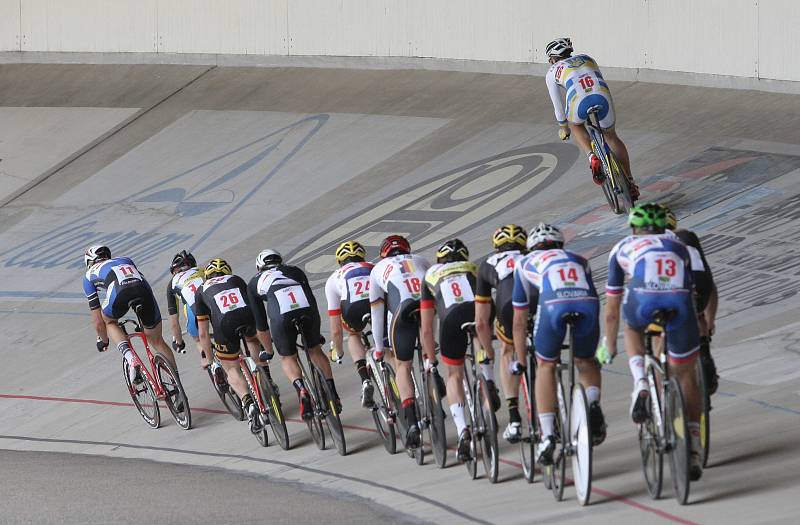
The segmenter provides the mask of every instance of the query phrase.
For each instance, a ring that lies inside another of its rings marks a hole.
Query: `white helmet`
[[[553,243],[560,243],[562,246],[564,242],[564,237],[560,230],[554,226],[544,223],[541,223],[528,234],[527,245],[529,251],[542,244]]]
[[[282,257],[280,253],[275,250],[269,249],[263,249],[258,255],[256,259],[256,266],[258,271],[263,271],[269,268],[272,268],[281,264],[282,262]]]
[[[546,53],[548,57],[563,57],[572,52],[573,50],[571,39],[567,37],[563,37],[554,40],[547,44],[546,49]]]
[[[86,249],[84,256],[84,260],[87,268],[102,260],[111,259],[111,254],[110,249],[104,245],[93,245]]]

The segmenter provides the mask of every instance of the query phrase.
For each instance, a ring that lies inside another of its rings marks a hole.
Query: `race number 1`
[[[296,285],[294,286],[290,286],[276,290],[275,295],[279,304],[280,312],[284,313],[298,309],[309,307],[309,302],[301,286]]]

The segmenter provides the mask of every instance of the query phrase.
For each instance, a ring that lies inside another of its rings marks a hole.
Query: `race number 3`
[[[359,277],[355,277],[347,280],[349,301],[354,302],[367,299],[369,298],[369,276],[361,276]]]
[[[246,306],[246,304],[239,290],[237,289],[232,289],[230,290],[225,290],[214,295],[214,299],[217,306],[222,313],[225,313]]]
[[[280,312],[284,313],[302,308],[309,307],[309,302],[301,286],[295,285],[279,289],[274,292],[279,304]]]
[[[120,283],[133,280],[142,280],[141,274],[138,271],[134,266],[126,264],[118,265],[112,268],[117,278],[117,282]]]
[[[447,309],[452,305],[461,303],[474,301],[474,295],[471,287],[466,275],[462,274],[444,278],[441,284],[441,288],[442,298]]]

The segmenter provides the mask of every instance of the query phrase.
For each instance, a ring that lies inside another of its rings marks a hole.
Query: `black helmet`
[[[195,258],[191,253],[183,249],[174,256],[170,265],[170,272],[174,272],[179,269],[186,269],[194,267],[197,265]]]
[[[467,261],[469,258],[469,251],[465,244],[460,240],[456,238],[447,241],[440,246],[437,251],[436,256],[437,263],[443,263],[461,261]]]

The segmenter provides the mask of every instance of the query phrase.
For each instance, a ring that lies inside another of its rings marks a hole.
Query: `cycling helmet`
[[[349,261],[349,260],[364,261],[366,256],[366,250],[359,242],[350,240],[341,243],[335,252],[336,261],[340,266]]]
[[[393,255],[402,254],[409,254],[411,251],[410,243],[406,238],[400,235],[390,235],[384,239],[380,247],[380,257],[385,258]]]
[[[677,218],[670,208],[666,205],[662,205],[665,211],[666,215],[666,229],[673,230],[677,229]]]
[[[563,37],[554,40],[547,44],[546,49],[546,53],[548,57],[564,57],[573,52],[573,48],[571,39],[567,37]]]
[[[87,268],[102,260],[111,259],[111,254],[110,249],[104,245],[93,245],[86,249],[84,256],[84,260]]]
[[[229,264],[223,259],[216,258],[211,260],[208,264],[205,269],[205,279],[209,279],[218,275],[232,275],[232,270]]]
[[[174,256],[170,265],[170,272],[174,272],[179,269],[186,269],[194,267],[197,265],[195,258],[191,253],[186,251],[187,250],[182,250]]]
[[[275,250],[269,249],[263,249],[258,255],[256,259],[256,266],[258,271],[263,271],[267,269],[274,268],[282,263],[282,257],[280,253]]]
[[[469,251],[465,244],[461,240],[457,239],[446,240],[438,249],[436,253],[436,257],[437,263],[445,263],[459,261],[467,261],[469,258]]]
[[[556,248],[562,247],[564,243],[564,237],[560,230],[554,226],[540,222],[530,233],[527,240],[527,246],[529,250],[534,250]]]
[[[494,232],[492,240],[495,251],[502,251],[516,249],[521,249],[525,248],[527,239],[527,233],[524,228],[514,224],[508,224],[499,228]]]
[[[667,213],[662,205],[654,203],[644,203],[634,207],[629,211],[628,222],[630,226],[651,233],[663,233],[667,225]]]

